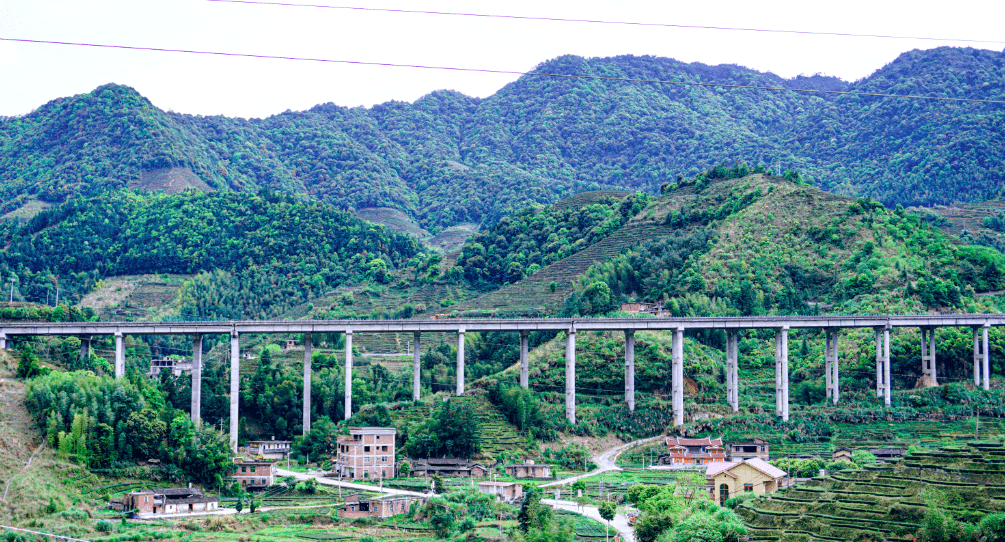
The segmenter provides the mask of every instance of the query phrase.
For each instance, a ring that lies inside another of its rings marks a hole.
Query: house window
[[[364,459],[364,463],[369,464],[371,458],[369,457],[365,457]]]
[[[765,446],[760,446],[760,452],[764,452],[765,450]]]
[[[364,452],[370,452],[370,446],[364,446]]]
[[[744,492],[753,492],[753,484],[751,483],[745,483],[744,486]]]
[[[250,472],[254,473],[256,471],[256,467],[255,466],[251,466],[250,468]]]
[[[242,466],[241,469],[241,473],[246,472],[246,468],[247,468],[246,466]]]
[[[386,456],[382,456],[381,458],[381,462],[386,462],[388,461],[388,457]]]
[[[719,485],[719,497],[720,505],[723,505],[729,497],[729,485],[724,483]]]

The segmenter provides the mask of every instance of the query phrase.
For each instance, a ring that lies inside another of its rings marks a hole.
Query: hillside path
[[[607,450],[592,458],[593,462],[597,464],[598,468],[587,473],[540,485],[541,488],[569,484],[581,479],[597,475],[606,472],[616,470],[623,470],[617,464],[617,458],[627,449],[654,441],[664,438],[661,434],[658,436],[632,441]]]
[[[595,506],[580,506],[574,501],[547,499],[542,499],[541,503],[548,505],[554,508],[571,511],[598,521],[605,524],[607,523],[600,515],[598,508]],[[622,542],[635,542],[633,528],[629,525],[627,517],[623,513],[618,513],[610,523],[612,534],[620,534]]]

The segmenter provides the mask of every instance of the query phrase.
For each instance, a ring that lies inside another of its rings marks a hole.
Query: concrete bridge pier
[[[419,401],[421,392],[421,355],[420,351],[421,343],[421,332],[414,332],[413,337],[414,348],[413,369],[413,401]]]
[[[989,332],[990,326],[989,324],[985,324],[982,329],[983,357],[982,359],[983,363],[982,374],[983,372],[983,389],[988,390],[990,389],[990,361],[989,338]]]
[[[788,334],[789,330],[787,326],[780,329],[776,330],[775,342],[776,346],[776,415],[782,417],[783,421],[788,421],[789,415],[788,384]]]
[[[231,356],[230,365],[230,418],[229,423],[230,443],[233,451],[237,451],[238,444],[239,422],[239,394],[240,372],[240,356],[239,333],[233,330],[230,335]]]
[[[566,408],[565,408],[567,420],[572,424],[576,424],[576,400],[575,389],[576,359],[575,355],[576,331],[575,327],[571,327],[566,333]]]
[[[684,328],[678,328],[673,332],[672,349],[672,403],[674,414],[674,425],[679,426],[684,424],[683,372],[683,334]]]
[[[81,343],[80,356],[80,360],[85,361],[90,358],[90,354],[91,338],[89,337],[83,336],[79,338]]]
[[[883,328],[874,328],[875,334],[875,349],[876,371],[876,388],[877,398],[884,396],[885,385],[884,384],[884,371]]]
[[[125,368],[124,338],[122,332],[117,332],[114,334],[115,340],[114,374],[116,379],[120,379],[124,377]]]
[[[457,347],[456,372],[456,395],[459,396],[463,395],[464,391],[465,377],[465,329],[459,329],[457,333],[457,338],[458,342]]]
[[[922,360],[922,370],[923,376],[928,376],[933,384],[938,384],[937,379],[937,369],[935,331],[935,327],[921,328],[922,344],[921,352]]]
[[[630,411],[635,411],[635,355],[634,351],[635,343],[635,330],[625,330],[625,400]]]
[[[5,332],[0,332],[0,350],[3,350],[8,349],[8,338]]]
[[[826,385],[826,397],[832,400],[833,405],[837,405],[839,398],[839,359],[838,330],[827,328],[825,331],[825,363]]]
[[[520,330],[520,386],[525,389],[529,389],[529,331],[525,330]]]
[[[976,327],[972,327],[973,347],[973,367],[974,383],[975,387],[979,387],[981,384],[981,361],[982,357],[980,338],[980,328]]]
[[[890,371],[890,328],[888,327],[884,329],[884,389],[884,402],[885,406],[891,406],[891,399],[892,389]]]
[[[200,333],[193,336],[193,350],[192,367],[191,390],[190,416],[193,423],[196,427],[201,427],[201,396],[202,360],[202,351],[203,337]]]
[[[726,369],[727,397],[727,402],[731,407],[733,412],[738,412],[738,331],[727,331],[727,342],[726,349],[727,365]]]
[[[311,399],[312,385],[311,381],[312,347],[312,334],[309,332],[304,332],[304,346],[305,350],[304,359],[304,378],[303,417],[302,431],[305,436],[311,430]]]
[[[352,412],[352,380],[353,358],[353,352],[352,343],[353,333],[351,329],[347,329],[345,333],[345,350],[346,354],[345,363],[344,414],[344,419],[348,420],[351,416]]]

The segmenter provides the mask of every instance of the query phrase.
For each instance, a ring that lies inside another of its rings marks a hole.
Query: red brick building
[[[243,461],[237,460],[237,469],[231,476],[235,481],[240,483],[241,487],[248,491],[257,490],[261,490],[276,484],[277,468],[275,463],[268,461]]]
[[[371,427],[350,427],[350,435],[340,435],[337,440],[337,455],[333,465],[335,472],[345,478],[356,479],[379,479],[395,477],[395,440],[396,432],[395,428]]]

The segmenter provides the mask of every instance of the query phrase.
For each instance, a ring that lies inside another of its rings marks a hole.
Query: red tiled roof
[[[699,439],[692,439],[677,437],[667,437],[666,442],[667,446],[674,446],[678,445],[683,446],[709,446],[713,445],[718,446],[722,446],[722,437],[714,439],[707,437]]]

